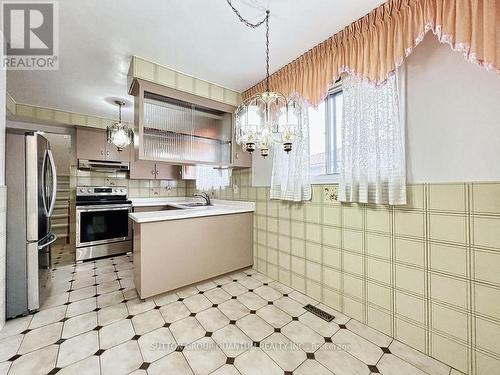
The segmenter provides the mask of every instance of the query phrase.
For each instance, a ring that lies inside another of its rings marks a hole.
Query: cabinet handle
[[[100,151],[101,155],[104,155],[104,151],[102,150]]]
[[[239,154],[237,151],[235,154],[235,159],[239,159]]]
[[[157,171],[153,170],[150,172],[154,175],[157,173],[155,172]]]
[[[108,157],[110,154],[109,149],[106,153]]]

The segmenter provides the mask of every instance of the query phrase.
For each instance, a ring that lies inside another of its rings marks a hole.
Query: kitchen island
[[[131,199],[135,212],[128,214],[133,223],[134,233],[133,243],[134,279],[139,296],[143,299],[253,265],[253,214],[255,207],[254,202],[245,202],[214,200],[212,206],[192,206],[200,200],[181,198],[152,198],[148,199]],[[148,207],[163,207],[162,210],[148,211]]]

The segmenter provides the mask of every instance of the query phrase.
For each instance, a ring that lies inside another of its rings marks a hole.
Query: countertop
[[[179,205],[185,203],[202,202],[201,198],[188,198],[135,198],[131,199],[133,207],[161,206],[166,205],[174,207],[182,207],[182,209],[178,209],[158,211],[130,213],[129,216],[132,220],[138,223],[146,223],[150,222],[174,220],[201,217],[233,214],[251,212],[255,211],[255,202],[221,200],[213,199],[211,206],[206,206],[190,208],[185,208]]]

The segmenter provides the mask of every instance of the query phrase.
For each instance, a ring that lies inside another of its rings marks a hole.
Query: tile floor
[[[143,301],[139,300],[133,284],[133,265],[128,255],[76,265],[56,266],[44,287],[48,297],[38,313],[10,320],[0,332],[0,374],[176,374],[259,375],[288,374],[301,375],[312,374],[361,375],[366,374],[403,375],[439,375],[460,374],[447,366],[408,347],[395,340],[319,303],[314,300],[251,269],[241,271]],[[303,309],[309,302],[335,315],[334,321],[328,323]]]

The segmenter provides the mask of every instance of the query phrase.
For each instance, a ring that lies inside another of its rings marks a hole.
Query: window
[[[310,171],[312,183],[314,182],[334,180],[333,175],[339,174],[339,170],[341,155],[341,139],[343,98],[341,86],[339,85],[334,88],[328,95],[324,102],[320,103],[317,108],[309,108],[309,115],[310,147]]]

